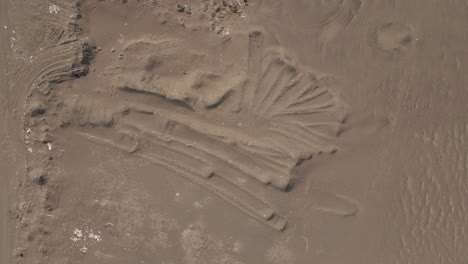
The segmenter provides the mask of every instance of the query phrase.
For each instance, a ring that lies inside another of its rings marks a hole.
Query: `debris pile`
[[[223,35],[229,35],[229,27],[226,25],[229,20],[236,17],[245,17],[244,13],[245,9],[248,5],[247,0],[234,0],[228,1],[224,0],[220,1],[212,0],[210,1],[203,1],[198,9],[192,9],[191,6],[184,4],[180,4],[180,3],[175,6],[175,11],[191,16],[192,14],[199,15],[200,19],[207,20],[210,22],[210,30]]]
[[[101,232],[94,233],[93,229],[88,229],[90,228],[86,227],[85,231],[79,230],[81,229],[76,228],[73,230],[73,234],[70,239],[74,242],[76,243],[79,248],[81,253],[87,253],[87,250],[88,252],[90,246],[94,245],[97,243],[102,241],[101,235],[100,237]]]

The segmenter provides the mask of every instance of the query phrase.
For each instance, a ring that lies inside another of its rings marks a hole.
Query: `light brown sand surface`
[[[10,157],[7,138],[9,137],[11,131],[6,123],[10,121],[9,118],[8,113],[2,111],[0,127],[0,137],[2,142],[0,145],[1,150],[0,155],[2,162],[0,162],[0,263],[8,263],[10,254],[9,240],[10,236],[9,215],[8,211],[9,207],[9,176],[11,176],[12,171],[12,167],[9,166],[11,160]],[[2,109],[4,109],[4,103],[9,95],[8,91],[6,90],[7,80],[7,68],[6,68],[8,44],[8,35],[4,27],[8,26],[7,7],[7,1],[2,0],[0,3],[0,24],[2,28],[0,32],[0,97]]]
[[[9,21],[5,15],[6,0],[1,0],[2,79],[1,99],[2,181],[0,203],[3,259],[11,255],[12,263],[201,263],[465,263],[468,258],[468,155],[467,36],[468,5],[462,1],[271,0],[257,1],[136,1],[15,1],[9,3]]]

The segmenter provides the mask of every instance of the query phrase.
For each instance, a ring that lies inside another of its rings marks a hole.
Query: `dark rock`
[[[43,168],[39,168],[29,172],[29,177],[32,181],[34,183],[40,186],[47,184],[47,173]]]
[[[47,182],[47,180],[45,176],[41,176],[34,180],[34,181],[36,184],[41,186],[46,184]]]
[[[179,4],[177,4],[176,9],[177,12],[184,12],[185,11],[185,7],[183,5]]]
[[[82,46],[82,53],[81,64],[85,65],[89,65],[91,63],[95,56],[95,51],[97,48],[86,43]]]
[[[88,65],[84,65],[80,67],[76,66],[75,66],[71,75],[72,76],[76,78],[80,78],[85,76],[89,73],[89,69]]]
[[[32,117],[34,117],[45,114],[46,112],[46,108],[44,104],[38,101],[34,101],[29,104],[29,115]]]

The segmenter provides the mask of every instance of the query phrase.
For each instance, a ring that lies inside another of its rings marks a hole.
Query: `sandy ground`
[[[273,0],[269,1],[91,1],[11,1],[6,18],[6,0],[1,0],[2,79],[1,99],[2,181],[0,201],[1,253],[4,263],[283,263],[464,263],[468,257],[468,179],[468,96],[466,75],[468,59],[466,22],[468,6],[462,1]]]
[[[0,182],[1,180],[0,189],[0,263],[9,263],[10,251],[10,236],[11,230],[9,224],[9,178],[14,176],[12,174],[15,166],[11,166],[11,160],[9,152],[9,148],[7,139],[13,131],[8,124],[11,120],[8,112],[3,112],[2,110],[0,132],[0,138],[2,139],[0,155],[2,161],[0,164]],[[6,99],[9,95],[7,88],[7,67],[8,35],[8,31],[4,30],[4,26],[8,26],[8,12],[7,1],[2,0],[0,3],[0,24],[2,28],[0,32],[0,97],[2,101],[1,105],[4,110]]]

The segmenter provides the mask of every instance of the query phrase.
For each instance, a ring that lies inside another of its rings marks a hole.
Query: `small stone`
[[[45,125],[40,126],[40,131],[46,133],[44,132],[49,132],[49,130],[50,130],[48,126],[44,124]]]
[[[128,115],[130,112],[130,107],[127,105],[123,105],[119,107],[119,112],[123,114],[124,115]]]
[[[204,12],[208,11],[208,4],[204,3],[202,3],[201,6],[201,11]]]
[[[159,20],[162,25],[163,23],[163,25],[167,23],[168,19],[168,17],[164,15],[162,15]]]
[[[219,34],[222,32],[223,32],[224,28],[223,26],[219,26],[221,27],[216,27],[215,30],[216,33]]]
[[[111,52],[115,52],[116,50],[117,49],[113,48],[112,47]]]
[[[180,17],[178,19],[178,23],[181,27],[185,28],[185,22],[184,18]]]
[[[120,53],[118,56],[119,61],[120,60],[123,59],[124,56],[123,53]]]
[[[183,5],[179,4],[177,4],[176,9],[177,12],[184,12],[185,11],[185,7]]]
[[[52,140],[52,138],[50,134],[48,133],[44,133],[39,136],[39,141],[40,139],[41,143],[47,144],[51,142]]]
[[[63,127],[61,128],[66,127],[71,123],[69,122],[71,121],[62,119],[61,121],[60,119],[60,127]]]

